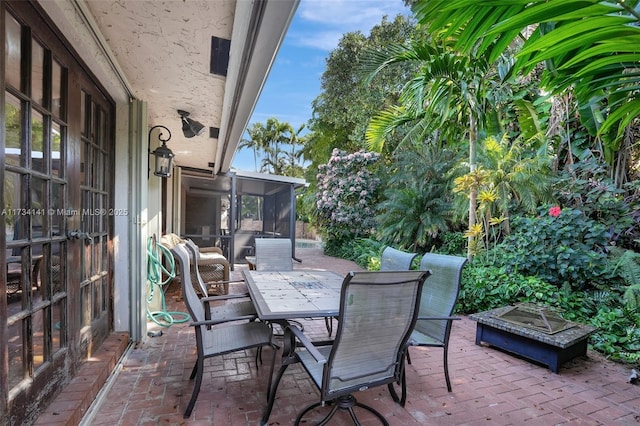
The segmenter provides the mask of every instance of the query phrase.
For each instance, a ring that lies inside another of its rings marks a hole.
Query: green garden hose
[[[147,303],[147,319],[163,327],[168,327],[175,323],[183,323],[190,320],[190,314],[183,312],[170,312],[166,310],[166,303],[164,286],[171,282],[175,276],[175,261],[171,252],[161,244],[157,244],[155,236],[148,238],[147,251],[148,258],[147,267],[147,278],[149,285],[149,293]],[[161,307],[161,311],[152,311],[148,308],[152,301],[156,287],[160,290]],[[161,260],[163,258],[167,260],[168,268],[165,268]],[[167,276],[167,280],[162,280],[163,273]]]

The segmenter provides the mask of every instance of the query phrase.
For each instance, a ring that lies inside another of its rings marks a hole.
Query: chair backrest
[[[255,238],[255,245],[256,271],[289,271],[293,270],[292,251],[291,239],[277,238]]]
[[[404,349],[416,320],[423,283],[429,275],[429,271],[364,271],[349,273],[345,278],[342,285],[338,328],[331,352],[323,371],[322,400],[329,400],[358,390],[364,387],[371,387],[385,384],[399,380],[403,365]]]
[[[462,270],[468,259],[464,257],[431,253],[427,253],[421,259],[420,270],[429,270],[431,274],[428,287],[422,294],[419,316],[441,317],[452,316],[460,289]],[[415,329],[427,335],[442,341],[446,338],[450,322],[434,320],[417,322]]]
[[[386,247],[383,251],[381,258],[380,271],[399,270],[410,270],[412,262],[416,257],[418,253],[409,253],[390,247]]]
[[[190,262],[189,259],[190,258],[186,244],[182,243],[176,245],[170,249],[180,273],[182,293],[185,303],[193,321],[196,322],[205,320],[204,308],[195,290],[191,281],[191,275],[189,269]]]
[[[208,295],[206,286],[201,276],[198,268],[199,250],[198,246],[190,239],[184,240],[184,246],[187,248],[187,252],[189,256],[190,264],[190,270],[192,277],[196,278],[197,282],[192,282],[193,285],[198,285],[199,289],[203,295]]]

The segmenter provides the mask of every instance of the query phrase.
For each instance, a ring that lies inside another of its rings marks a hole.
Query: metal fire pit
[[[559,313],[549,307],[527,303],[522,303],[514,306],[497,316],[503,320],[524,327],[530,328],[548,334],[554,334],[573,327],[576,325],[563,319]]]
[[[476,340],[477,345],[484,343],[497,348],[548,366],[553,372],[558,373],[561,364],[578,356],[586,355],[588,336],[597,329],[593,326],[566,321],[554,310],[547,307],[530,304],[522,304],[514,306],[506,306],[470,315],[471,319],[477,321]]]

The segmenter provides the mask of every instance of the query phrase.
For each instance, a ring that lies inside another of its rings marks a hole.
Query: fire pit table
[[[552,372],[557,373],[561,364],[581,355],[586,355],[588,337],[597,329],[592,326],[566,321],[547,308],[517,305],[503,307],[470,315],[471,320],[477,321],[476,339],[475,343],[479,345],[483,342],[500,349],[548,366]]]

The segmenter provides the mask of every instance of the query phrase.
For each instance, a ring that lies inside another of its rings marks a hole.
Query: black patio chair
[[[272,341],[272,329],[267,323],[254,321],[248,322],[238,322],[238,318],[230,318],[222,320],[206,320],[204,307],[191,282],[189,270],[189,256],[188,251],[184,244],[180,243],[170,249],[179,267],[181,278],[181,285],[184,300],[193,321],[191,325],[195,330],[197,350],[197,359],[189,379],[196,379],[191,397],[184,414],[185,418],[189,418],[198,396],[202,382],[205,359],[239,351],[255,348],[259,350],[265,346],[269,346],[277,351],[277,347]],[[272,360],[269,384],[270,385],[276,358],[274,353]]]
[[[445,378],[448,392],[452,391],[448,367],[448,352],[449,340],[451,332],[452,322],[461,318],[452,316],[458,297],[463,267],[468,260],[464,257],[431,253],[426,253],[421,260],[420,269],[430,271],[429,285],[422,294],[418,318],[414,329],[408,341],[408,346],[418,346],[439,347],[443,348],[443,361]],[[403,391],[400,402],[403,407],[406,400],[406,384],[403,384]],[[407,349],[407,363],[411,363],[408,347]]]
[[[283,362],[270,392],[269,401],[261,423],[266,424],[272,408],[278,385],[288,365],[296,362],[300,362],[320,392],[320,401],[301,410],[294,424],[299,425],[307,413],[328,402],[332,410],[317,424],[326,425],[338,410],[347,410],[355,424],[359,424],[354,408],[359,407],[373,413],[385,425],[389,425],[382,414],[373,408],[357,401],[353,394],[357,392],[387,384],[394,400],[398,402],[398,397],[391,384],[400,380],[403,372],[406,343],[416,321],[423,283],[429,275],[428,271],[369,271],[348,273],[342,285],[338,327],[334,341],[315,345],[295,326],[288,326],[285,331]]]

